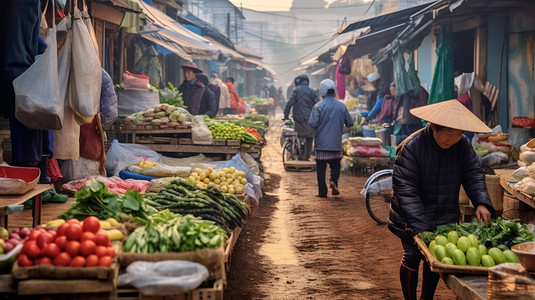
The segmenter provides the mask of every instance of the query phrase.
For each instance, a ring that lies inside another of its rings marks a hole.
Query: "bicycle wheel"
[[[386,224],[388,219],[390,207],[391,200],[393,195],[392,184],[392,174],[387,174],[378,177],[371,181],[368,187],[368,190],[366,194],[366,207],[369,214],[374,221],[381,225]]]
[[[283,162],[286,162],[292,160],[297,160],[299,156],[298,150],[298,146],[296,142],[297,141],[293,141],[289,140],[285,144],[284,143],[282,156]]]

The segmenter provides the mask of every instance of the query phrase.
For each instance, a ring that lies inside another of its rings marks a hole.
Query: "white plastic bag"
[[[55,16],[53,12],[53,25],[48,31],[45,41],[47,48],[44,53],[36,56],[35,61],[28,69],[13,81],[13,85],[16,97],[15,100],[15,116],[22,124],[31,129],[50,130],[57,130],[62,128],[64,113],[62,99],[59,94],[58,77],[58,64]],[[55,8],[51,10],[55,13]]]
[[[60,168],[61,173],[63,176],[64,183],[65,182],[82,179],[90,176],[97,175],[101,175],[99,171],[100,162],[91,160],[81,157],[77,160],[65,160],[62,164]]]
[[[84,24],[85,24],[92,42],[95,49],[95,52],[98,53],[98,45],[95,33],[92,24],[88,11],[88,9],[85,0],[83,0],[83,9],[82,13]]]
[[[156,262],[136,261],[129,265],[126,269],[126,273],[119,276],[118,283],[119,286],[131,285],[140,290],[142,294],[149,296],[166,296],[175,295],[193,290],[208,278],[209,273],[207,269],[204,265],[195,262],[179,260],[169,260]]]
[[[213,137],[208,127],[204,121],[201,116],[195,116],[194,119],[192,129],[192,142],[193,144],[204,145],[211,145],[213,142]]]
[[[111,145],[107,153],[107,158],[105,164],[106,171],[109,176],[118,176],[119,172],[128,166],[133,165],[142,160],[150,160],[158,163],[162,163],[162,155],[142,145],[134,144],[120,143],[116,140],[113,140]]]
[[[96,115],[99,111],[100,95],[101,91],[102,75],[99,58],[97,54],[89,33],[83,20],[82,15],[79,9],[75,6],[74,11],[73,31],[72,52],[72,79],[73,97],[70,106],[74,113],[84,119]]]
[[[513,177],[518,180],[521,180],[526,177],[529,177],[530,175],[527,169],[527,167],[523,166],[514,171],[512,174]]]
[[[58,54],[58,78],[60,94],[64,109],[64,119],[62,129],[53,131],[54,155],[55,158],[63,160],[77,160],[79,157],[79,140],[80,128],[70,107],[68,97],[72,96],[70,89],[69,80],[71,68],[72,31],[70,21],[70,16],[66,16],[58,25],[58,30],[64,26],[67,32],[65,42]]]

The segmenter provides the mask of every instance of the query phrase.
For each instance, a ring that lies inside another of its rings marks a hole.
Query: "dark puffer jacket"
[[[301,75],[297,78],[299,79],[299,84],[294,90],[284,110],[284,115],[285,119],[288,119],[291,110],[293,106],[292,114],[294,121],[307,123],[312,109],[316,103],[320,101],[319,96],[314,90],[309,87],[309,81],[307,75]]]
[[[441,149],[434,139],[432,129],[429,125],[411,135],[398,147],[396,159],[393,170],[393,183],[394,195],[391,205],[388,227],[394,234],[403,239],[411,239],[414,234],[424,231],[432,231],[439,225],[458,222],[460,215],[458,202],[460,186],[462,184],[474,207],[484,203],[494,218],[495,212],[486,189],[485,178],[479,160],[468,139],[464,137],[449,149]]]

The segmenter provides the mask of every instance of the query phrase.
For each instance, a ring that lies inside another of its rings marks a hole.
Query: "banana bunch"
[[[159,164],[158,163],[151,161],[147,160],[143,160],[136,163],[137,166],[143,168],[150,168],[155,166]]]
[[[501,132],[495,135],[492,135],[488,137],[488,140],[492,142],[500,142],[504,141],[508,139],[508,134]]]

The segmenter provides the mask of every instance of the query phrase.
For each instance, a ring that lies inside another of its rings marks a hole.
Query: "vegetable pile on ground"
[[[432,255],[445,264],[480,266],[489,267],[506,262],[518,262],[518,258],[510,249],[511,246],[521,243],[533,240],[533,235],[525,224],[516,223],[520,220],[510,220],[499,218],[491,221],[489,227],[474,220],[475,221],[465,223],[440,225],[435,232],[421,234],[420,237],[427,245]]]
[[[251,95],[253,96],[244,97],[243,100],[248,103],[250,104],[259,105],[269,105],[271,104],[269,100],[269,98],[260,98],[256,95]]]
[[[112,246],[107,233],[100,229],[99,220],[95,217],[89,217],[84,220],[83,225],[77,219],[71,219],[59,226],[57,230],[33,229],[29,235],[29,239],[25,242],[18,259],[18,264],[23,267],[45,264],[52,264],[56,266],[85,267],[92,267],[101,266],[110,267],[115,256],[115,251]]]
[[[237,125],[224,122],[226,123],[214,123],[209,126],[209,129],[214,139],[236,140],[240,140],[244,143],[251,144],[256,144],[260,141],[245,130],[245,128]]]
[[[164,187],[157,195],[148,195],[146,202],[157,210],[166,210],[183,215],[191,214],[202,219],[211,221],[228,232],[236,227],[241,227],[248,214],[248,205],[242,202],[232,195],[227,195],[216,189],[210,188],[204,190],[200,190],[187,182],[180,180],[176,180]]]
[[[89,216],[95,216],[99,219],[104,220],[111,218],[118,220],[125,218],[133,217],[137,221],[144,222],[147,216],[155,211],[150,206],[146,205],[141,194],[134,190],[129,190],[123,195],[116,194],[108,192],[106,186],[101,182],[95,181],[91,181],[89,185],[78,190],[75,194],[76,200],[68,210],[58,215],[58,218],[67,219],[75,218],[81,220]]]
[[[233,167],[229,168],[223,168],[221,171],[217,172],[210,167],[205,169],[195,168],[188,178],[188,182],[200,189],[205,189],[209,187],[214,187],[225,193],[241,195],[244,194],[244,187],[247,183],[245,172],[240,171]]]
[[[133,114],[128,116],[124,119],[124,124],[127,125],[131,124],[141,126],[157,126],[162,129],[167,128],[174,128],[188,124],[193,120],[191,114],[184,109],[172,105],[164,104],[160,104],[152,108],[150,108]]]
[[[138,253],[157,253],[194,251],[198,249],[209,248],[218,248],[228,237],[224,230],[210,221],[202,220],[191,215],[182,216],[173,213],[168,210],[164,210],[149,217],[146,226],[139,227],[135,231],[131,233],[123,244],[123,249],[125,252]]]

